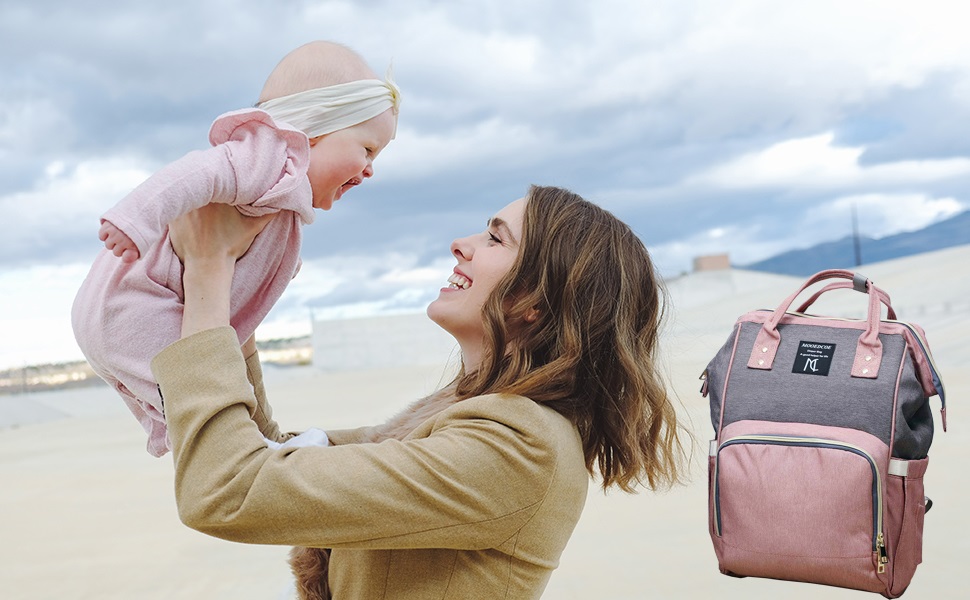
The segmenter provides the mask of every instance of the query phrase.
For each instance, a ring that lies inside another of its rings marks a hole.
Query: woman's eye
[[[488,233],[489,239],[489,241],[499,244],[503,243],[502,242],[501,239],[497,238],[495,235],[490,232]]]

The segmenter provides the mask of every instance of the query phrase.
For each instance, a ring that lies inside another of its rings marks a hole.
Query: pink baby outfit
[[[76,340],[93,369],[117,390],[149,436],[147,451],[158,457],[170,450],[160,394],[150,371],[150,362],[157,353],[180,337],[183,307],[182,266],[168,239],[168,224],[177,217],[211,202],[231,204],[248,217],[284,211],[269,222],[237,264],[231,289],[230,320],[241,344],[250,337],[300,268],[301,226],[313,222],[312,194],[307,173],[309,162],[309,141],[305,133],[275,121],[261,109],[246,109],[223,114],[213,122],[208,138],[213,148],[193,152],[159,170],[102,217],[131,237],[142,258],[128,265],[107,250],[102,250],[76,296],[71,314]]]

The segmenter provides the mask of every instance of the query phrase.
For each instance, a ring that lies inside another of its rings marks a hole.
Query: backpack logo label
[[[805,341],[800,341],[791,373],[800,373],[824,376],[828,375],[836,345],[831,343],[825,343]]]

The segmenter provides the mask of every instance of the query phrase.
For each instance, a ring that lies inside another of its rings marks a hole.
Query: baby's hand
[[[108,221],[103,221],[99,231],[99,239],[104,242],[106,249],[111,250],[115,256],[120,257],[124,263],[132,263],[140,258],[140,254],[134,242],[123,232]]]

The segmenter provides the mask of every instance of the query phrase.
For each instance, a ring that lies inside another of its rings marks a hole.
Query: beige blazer
[[[261,373],[251,360],[249,376],[233,329],[226,327],[204,331],[169,346],[153,360],[152,369],[162,392],[175,463],[176,497],[180,518],[190,527],[217,537],[240,542],[332,548],[330,582],[334,599],[524,599],[539,598],[582,511],[589,481],[577,428],[556,412],[521,396],[487,395],[455,403],[423,423],[407,439],[362,444],[366,429],[328,432],[334,446],[268,449],[263,437],[282,439],[266,404],[258,401],[254,388],[262,395]]]

